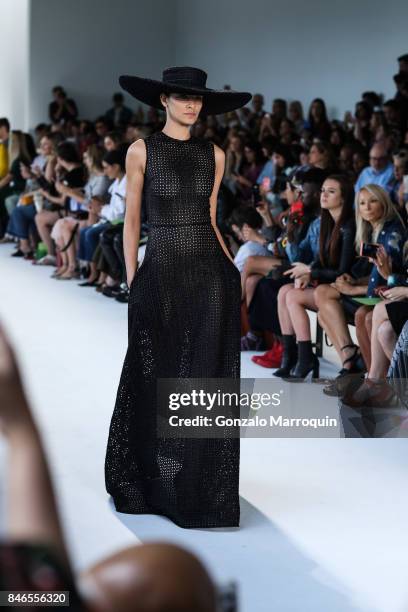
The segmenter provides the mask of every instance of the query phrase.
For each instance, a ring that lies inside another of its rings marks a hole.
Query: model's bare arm
[[[217,198],[219,189],[224,174],[225,164],[225,153],[221,148],[213,143],[215,156],[216,170],[213,190],[210,199],[210,211],[211,221],[218,239],[227,257],[233,262],[231,257],[216,223]]]
[[[129,287],[137,270],[138,252],[138,246],[140,237],[141,215],[142,196],[144,181],[144,172],[146,164],[146,149],[143,139],[139,139],[129,147],[126,158],[126,179],[127,183],[126,194],[126,205],[123,240],[124,246],[124,254],[126,266],[127,281]]]

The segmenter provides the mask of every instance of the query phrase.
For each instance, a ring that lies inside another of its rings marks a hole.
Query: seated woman
[[[103,201],[107,200],[109,185],[110,181],[104,173],[102,162],[104,151],[102,147],[95,144],[89,147],[82,157],[88,172],[88,180],[83,188],[70,187],[63,182],[56,182],[56,188],[59,193],[69,199],[69,215],[62,218],[55,223],[51,232],[51,237],[55,242],[61,255],[61,266],[54,272],[53,277],[60,280],[65,280],[77,278],[76,269],[77,263],[76,256],[77,246],[75,242],[78,227],[85,227],[94,224],[98,219],[99,207],[95,213],[94,208],[98,204],[92,199],[101,197]]]
[[[235,133],[233,133],[227,137],[226,147],[225,170],[222,182],[235,196],[238,188],[238,184],[236,180],[236,177],[241,170],[245,160],[244,155],[244,145],[242,137]]]
[[[327,173],[333,173],[337,171],[336,165],[336,161],[331,146],[327,143],[318,141],[314,142],[310,148],[309,155],[309,162],[312,166],[326,170]]]
[[[403,379],[405,382],[408,378],[408,320],[404,325],[399,336],[392,355],[389,369],[387,373],[387,379]],[[407,396],[407,387],[406,382],[403,386],[405,391],[404,395]]]
[[[256,183],[257,179],[263,168],[265,161],[260,144],[255,141],[253,142],[247,142],[244,147],[244,161],[238,173],[232,175],[233,182],[235,183],[236,195],[240,203],[249,203],[252,197],[252,188]]]
[[[99,274],[96,263],[93,258],[99,243],[100,236],[104,230],[108,228],[112,222],[123,221],[125,213],[126,177],[126,147],[121,147],[105,154],[103,161],[104,174],[113,181],[109,188],[110,199],[109,203],[102,206],[98,214],[99,220],[91,226],[81,228],[79,238],[78,259],[88,263],[90,268],[90,272],[88,277],[85,282],[79,284],[79,286],[86,287],[97,285]]]
[[[396,206],[405,223],[407,219],[406,203],[407,198],[404,192],[404,182],[403,177],[408,174],[408,150],[403,149],[393,154],[394,175],[389,185],[390,195],[391,199]]]
[[[406,275],[393,274],[393,266],[391,257],[387,254],[385,248],[381,245],[377,252],[376,263],[379,273],[387,282],[388,287],[380,292],[384,299],[374,307],[372,319],[371,340],[371,361],[367,379],[380,379],[385,377],[399,336],[405,324],[408,320],[408,279]],[[403,250],[404,266],[406,271],[408,264],[408,242],[406,242]]]
[[[24,195],[33,196],[40,186],[41,181],[45,186],[52,181],[54,177],[56,163],[56,145],[60,142],[62,137],[59,133],[43,135],[40,141],[40,156],[35,159],[31,167],[24,166],[23,174],[27,179],[27,184],[28,192]],[[12,210],[7,228],[7,234],[19,239],[19,246],[12,256],[17,257],[33,258],[33,252],[36,244],[30,244],[30,237],[34,232],[37,237],[35,222],[37,211],[34,203],[22,205],[21,202]]]
[[[0,236],[2,239],[7,232],[7,227],[9,219],[9,214],[6,205],[6,200],[12,196],[19,196],[24,190],[26,181],[21,172],[21,164],[30,165],[32,158],[29,149],[27,136],[21,130],[12,130],[10,136],[8,160],[9,158],[9,168],[6,174],[0,181]]]
[[[251,256],[264,256],[268,257],[268,252],[266,248],[265,242],[260,232],[262,225],[262,217],[254,207],[244,206],[240,206],[234,210],[229,220],[232,229],[238,238],[242,243],[234,257],[234,262],[241,274],[243,270],[246,260]]]
[[[73,189],[82,188],[86,181],[86,169],[80,160],[78,152],[74,144],[70,142],[64,141],[57,146],[57,163],[55,167],[55,179],[48,182],[40,179],[41,188],[40,192],[46,200],[44,207],[39,211],[35,217],[35,221],[38,232],[42,240],[46,245],[48,254],[43,260],[38,262],[44,265],[55,265],[56,261],[54,244],[51,234],[52,229],[57,220],[65,216],[67,197],[57,190],[57,184],[60,188],[62,184]]]
[[[368,277],[367,266],[360,259],[349,274],[343,274],[332,284],[319,286],[315,292],[315,300],[318,310],[319,322],[332,342],[343,365],[338,377],[365,371],[359,348],[352,342],[348,328],[346,317],[346,312],[354,316],[357,323],[357,331],[360,336],[364,331],[364,318],[371,309],[366,306],[361,306],[351,298],[362,296],[374,297],[376,288],[385,283],[379,272],[380,262],[368,266]],[[401,256],[405,233],[404,225],[387,192],[379,186],[371,184],[359,190],[356,200],[356,225],[355,248],[358,253],[362,243],[376,243],[382,245],[391,259],[393,269],[400,272],[402,263]]]
[[[319,256],[309,265],[297,263],[284,274],[295,279],[295,285],[285,285],[280,289],[278,297],[278,312],[284,347],[284,352],[281,368],[273,374],[279,377],[303,379],[312,371],[315,378],[319,376],[319,361],[312,351],[310,323],[306,308],[317,310],[316,289],[309,283],[331,283],[339,276],[349,272],[354,260],[355,221],[353,217],[354,189],[352,183],[344,175],[332,175],[324,181],[321,192],[321,224],[319,242]]]
[[[278,335],[281,334],[277,312],[277,294],[282,285],[289,283],[289,279],[278,272],[284,265],[294,261],[309,263],[313,260],[315,252],[311,253],[307,246],[308,240],[300,246],[306,238],[310,227],[320,213],[320,190],[325,176],[324,172],[318,169],[293,171],[288,177],[286,185],[286,200],[289,205],[289,213],[282,228],[277,218],[271,216],[267,205],[261,202],[257,209],[264,218],[263,241],[269,244],[268,248],[272,248],[272,257],[252,256],[247,259],[242,275],[242,291],[248,310],[250,329],[241,340],[241,350],[261,350],[263,346],[263,332],[268,329]],[[314,230],[314,237],[318,237],[318,229],[315,225]],[[274,270],[274,278],[270,277]]]

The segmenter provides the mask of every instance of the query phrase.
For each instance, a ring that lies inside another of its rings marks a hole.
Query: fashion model
[[[130,289],[128,309],[128,347],[119,384],[109,435],[105,466],[106,489],[112,496],[117,511],[136,514],[147,513],[166,516],[179,526],[187,528],[230,527],[239,525],[239,438],[208,439],[162,438],[157,436],[156,382],[158,378],[240,378],[240,275],[232,260],[216,225],[217,196],[224,170],[224,151],[204,138],[191,136],[190,129],[201,114],[220,114],[239,108],[251,100],[251,93],[206,88],[206,72],[194,67],[172,67],[163,71],[162,81],[132,76],[120,76],[121,87],[148,105],[167,111],[164,129],[132,143],[127,154],[127,186],[124,246],[127,275]],[[139,270],[137,264],[142,195],[145,202],[149,233],[145,256]]]

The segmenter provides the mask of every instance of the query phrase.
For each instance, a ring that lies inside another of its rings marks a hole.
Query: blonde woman
[[[5,203],[6,198],[12,195],[17,195],[23,192],[25,187],[25,180],[21,173],[21,164],[31,165],[32,157],[29,152],[26,134],[19,130],[12,130],[9,141],[8,160],[9,158],[9,169],[6,175],[0,181],[0,239],[5,234],[9,217]]]
[[[35,158],[31,168],[26,165],[22,166],[22,176],[27,179],[28,185],[28,191],[27,195],[33,195],[40,185],[48,185],[54,180],[56,163],[57,163],[56,152],[56,147],[63,137],[60,133],[45,135],[41,138],[39,156]],[[17,206],[10,212],[10,219],[7,228],[7,234],[19,239],[19,246],[12,255],[14,257],[23,257],[31,259],[34,257],[33,250],[35,246],[34,242],[30,245],[30,235],[36,234],[35,229],[35,219],[37,212],[36,207],[34,203],[21,206]]]
[[[343,274],[330,285],[322,285],[316,288],[314,296],[318,311],[319,322],[333,343],[342,364],[339,377],[363,372],[369,365],[362,360],[359,346],[353,343],[348,329],[346,313],[354,316],[359,343],[364,352],[364,361],[369,361],[369,349],[367,357],[366,347],[368,335],[366,328],[366,318],[372,308],[360,305],[351,298],[356,297],[375,297],[377,288],[386,283],[378,271],[383,264],[379,255],[375,258],[359,259],[352,269],[350,274]],[[377,185],[369,184],[357,192],[355,213],[356,217],[356,232],[355,247],[358,254],[363,243],[374,243],[383,246],[385,252],[390,258],[394,271],[400,271],[402,264],[402,249],[405,237],[405,228],[402,220],[386,191]]]

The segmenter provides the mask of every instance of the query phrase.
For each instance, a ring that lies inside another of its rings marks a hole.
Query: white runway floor
[[[242,612],[400,612],[408,610],[408,531],[407,440],[283,439],[246,439],[241,442],[241,494],[242,524],[239,530],[183,530],[162,517],[115,514],[104,489],[103,466],[107,433],[126,347],[127,331],[127,307],[86,288],[79,288],[75,281],[60,282],[49,278],[53,268],[32,266],[30,262],[9,257],[13,246],[0,244],[0,317],[10,333],[18,353],[34,410],[40,426],[51,463],[61,511],[74,565],[78,569],[121,547],[152,539],[167,539],[184,545],[197,552],[211,568],[218,581],[237,580],[240,586]],[[247,353],[242,355],[242,377],[270,376],[270,372],[252,364]]]

